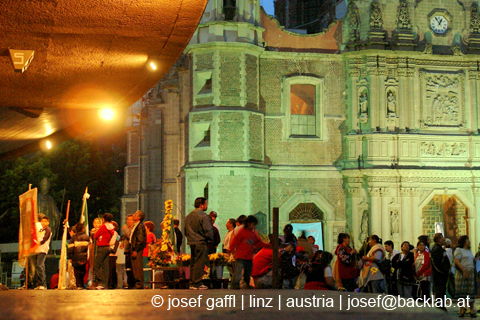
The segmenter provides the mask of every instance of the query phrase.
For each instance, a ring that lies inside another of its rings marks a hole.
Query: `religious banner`
[[[19,255],[18,259],[20,266],[25,267],[26,257],[35,252],[38,246],[38,237],[36,223],[38,221],[37,214],[37,188],[34,188],[19,196],[20,227],[19,228]]]

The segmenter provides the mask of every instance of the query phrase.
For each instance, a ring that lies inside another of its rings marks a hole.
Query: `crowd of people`
[[[351,236],[346,233],[340,233],[334,254],[319,249],[313,236],[306,237],[304,233],[297,238],[293,233],[293,225],[287,224],[278,240],[280,266],[278,273],[283,289],[341,290],[350,292],[357,291],[381,294],[386,293],[407,298],[421,299],[442,298],[448,295],[453,298],[470,298],[470,317],[476,317],[474,302],[479,285],[476,265],[480,257],[480,252],[474,257],[471,250],[468,236],[459,236],[455,250],[450,239],[445,239],[441,233],[435,234],[432,246],[430,237],[425,235],[419,236],[415,247],[405,240],[397,251],[392,240],[383,242],[377,235],[370,235],[357,251],[351,244]],[[87,236],[84,225],[80,223],[69,229],[71,237],[68,247],[68,259],[70,279],[69,289],[109,289],[118,288],[145,289],[144,268],[157,241],[154,234],[155,224],[150,221],[143,222],[145,214],[139,210],[134,215],[127,215],[126,224],[121,228],[122,236],[118,232],[119,227],[109,212],[94,220],[94,227]],[[273,288],[273,235],[263,239],[256,229],[258,222],[255,216],[242,215],[235,219],[228,219],[226,225],[227,232],[222,242],[219,228],[216,224],[217,212],[207,213],[208,203],[206,198],[200,197],[195,200],[195,209],[185,217],[185,233],[191,252],[191,270],[190,289],[195,290],[209,289],[202,282],[208,262],[208,255],[217,252],[221,244],[221,251],[230,258],[227,267],[231,280],[231,289],[252,288],[262,289]],[[34,259],[29,257],[28,262],[36,271],[27,278],[32,288],[46,289],[45,269],[44,262],[49,249],[51,234],[48,217],[40,214],[36,229],[39,233],[38,248]],[[181,251],[183,235],[179,228],[179,221],[175,218],[174,223],[177,251]],[[459,315],[464,315],[467,310],[462,308]],[[212,267],[209,276],[215,278]]]

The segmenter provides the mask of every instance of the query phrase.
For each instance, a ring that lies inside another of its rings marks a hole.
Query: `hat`
[[[217,217],[217,213],[215,211],[211,211],[209,214],[210,217],[215,217],[216,218]]]

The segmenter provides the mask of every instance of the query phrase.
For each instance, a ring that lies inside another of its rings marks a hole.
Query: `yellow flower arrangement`
[[[227,263],[227,255],[224,254],[220,252],[218,253],[210,254],[209,256],[209,260],[213,265],[214,266],[225,266]]]
[[[190,255],[186,254],[182,254],[178,256],[175,259],[176,264],[179,266],[185,267],[190,265],[191,257]]]

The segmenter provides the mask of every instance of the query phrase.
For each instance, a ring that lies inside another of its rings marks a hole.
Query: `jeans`
[[[99,280],[98,286],[99,285],[103,286],[104,288],[108,288],[108,278],[109,266],[109,262],[110,246],[99,246],[96,253],[94,267],[94,274]]]
[[[435,276],[434,275],[433,280],[435,284],[434,291],[435,299],[441,298],[443,300],[446,294],[447,281],[447,277],[442,276],[444,275],[441,276]],[[442,302],[442,306],[443,306],[443,302]]]
[[[36,256],[36,285],[38,286],[42,286],[46,288],[45,264],[46,254],[46,253],[38,253]]]
[[[108,288],[111,289],[115,289],[117,286],[116,264],[117,257],[115,256],[109,256],[109,273]]]
[[[207,254],[207,247],[204,243],[199,245],[190,245],[191,251],[191,286],[198,287],[202,285],[202,281]]]
[[[242,279],[242,270],[243,272],[243,278],[248,287],[250,283],[250,278],[252,270],[253,262],[252,260],[237,259],[235,262],[234,276],[232,282],[232,288],[239,288],[240,284],[240,280]]]
[[[408,299],[408,298],[412,298],[412,294],[413,286],[411,285],[403,284],[399,282],[397,282],[397,286],[398,294],[400,297]]]
[[[380,293],[378,294],[384,293],[386,292],[385,285],[385,280],[383,279],[379,280],[372,280],[368,282],[369,292],[372,293]]]
[[[127,277],[125,269],[125,264],[116,264],[117,283],[117,287],[118,289],[122,289],[127,281]]]

